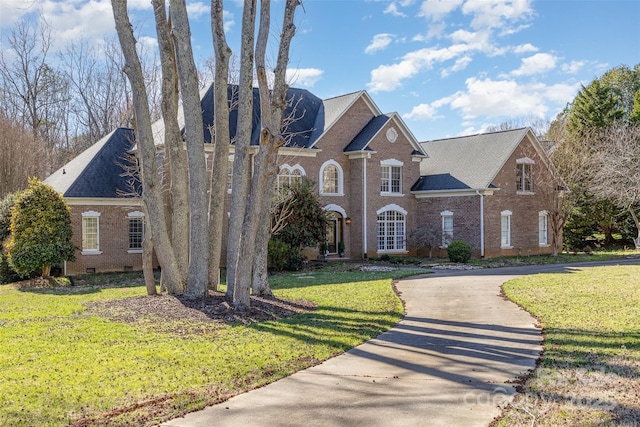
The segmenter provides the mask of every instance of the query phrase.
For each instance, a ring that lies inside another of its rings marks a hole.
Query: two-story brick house
[[[418,227],[433,226],[443,248],[452,239],[465,240],[471,244],[476,255],[489,257],[522,253],[533,254],[550,252],[546,224],[546,196],[554,186],[543,178],[545,168],[552,167],[535,136],[529,129],[524,129],[419,143],[397,113],[383,114],[365,90],[321,101],[307,90],[291,89],[288,94],[293,101],[287,115],[294,118],[288,126],[290,137],[280,151],[280,171],[277,182],[282,185],[303,176],[315,181],[320,201],[331,218],[327,233],[330,256],[337,256],[340,241],[344,243],[346,257],[355,260],[387,254],[407,255],[416,253],[407,243],[407,233]],[[134,143],[131,129],[117,129],[45,180],[63,194],[71,208],[77,260],[66,265],[66,274],[140,268],[143,215],[140,201],[131,190],[131,179],[126,160]],[[205,151],[212,150],[209,126],[213,121],[213,98],[211,87],[202,97],[203,116],[205,121]],[[258,150],[259,117],[258,102],[254,102],[254,137],[251,142]],[[162,150],[162,121],[154,125],[158,148]],[[231,138],[235,135],[234,117],[232,113]],[[237,91],[230,87],[229,96],[233,97]],[[230,146],[230,162],[233,158],[233,150]]]

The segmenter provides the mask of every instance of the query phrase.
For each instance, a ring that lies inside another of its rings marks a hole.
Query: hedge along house
[[[383,114],[365,90],[324,100],[303,89],[290,89],[287,96],[290,101],[284,134],[286,143],[280,150],[277,186],[291,185],[304,175],[315,182],[319,198],[330,219],[326,240],[330,257],[337,257],[343,245],[346,258],[355,260],[387,254],[409,255],[417,252],[407,244],[407,233],[419,227],[433,227],[443,249],[452,238],[469,241],[478,257],[517,253],[523,250],[538,254],[547,251],[548,244],[539,244],[538,229],[542,222],[531,223],[530,212],[540,213],[547,209],[537,182],[533,192],[527,181],[549,164],[534,135],[527,129],[423,143],[418,142],[399,115],[395,113]],[[71,208],[77,260],[66,265],[66,274],[77,274],[94,271],[118,271],[142,268],[141,248],[144,216],[142,206],[129,165],[134,133],[129,129],[117,129],[50,176],[45,182],[63,194]],[[209,128],[213,123],[213,86],[202,93],[205,151],[210,160],[213,149]],[[251,154],[257,154],[260,129],[258,91],[254,90],[254,112]],[[231,108],[229,166],[233,163],[237,110]],[[153,125],[159,156],[164,152],[164,125],[161,119]],[[236,105],[237,87],[229,85],[230,106]],[[319,253],[318,248],[309,248],[305,254],[314,259]],[[502,228],[506,217],[510,218],[508,233]],[[516,189],[516,177],[521,177],[523,189]]]

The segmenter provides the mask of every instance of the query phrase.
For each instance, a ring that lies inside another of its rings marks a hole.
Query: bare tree
[[[5,114],[21,123],[32,132],[34,140],[40,140],[46,145],[49,171],[56,167],[58,163],[54,157],[56,149],[60,141],[65,127],[61,124],[66,120],[66,105],[68,105],[67,82],[63,75],[49,65],[49,55],[52,39],[49,29],[43,24],[38,27],[38,22],[22,21],[18,22],[7,36],[8,49],[0,50],[0,74],[3,103]]]
[[[211,20],[215,58],[215,65],[214,76],[215,80],[214,93],[214,108],[215,114],[212,138],[214,145],[214,154],[212,164],[211,185],[209,204],[209,239],[210,261],[208,275],[209,286],[217,290],[219,283],[219,273],[221,264],[222,244],[222,233],[225,216],[225,199],[227,187],[228,160],[230,141],[229,118],[230,109],[228,91],[229,62],[232,53],[227,43],[224,30],[223,15],[223,0],[212,0]]]
[[[277,61],[274,73],[273,91],[269,93],[265,61],[268,33],[270,26],[270,1],[262,0],[261,5],[260,24],[256,49],[256,71],[259,84],[261,120],[260,147],[255,164],[246,208],[244,211],[238,247],[231,265],[227,265],[228,270],[233,268],[233,300],[235,309],[242,309],[249,306],[249,290],[252,284],[254,259],[256,252],[256,245],[268,244],[268,233],[261,233],[261,237],[266,237],[266,241],[256,241],[260,222],[260,216],[270,211],[274,179],[277,172],[277,160],[278,150],[284,143],[281,130],[283,115],[287,105],[286,94],[288,88],[285,81],[286,69],[288,63],[290,43],[295,33],[295,26],[293,20],[296,8],[299,4],[299,0],[286,0],[284,16]],[[249,76],[245,68],[241,73],[241,92],[243,80]],[[248,65],[249,59],[242,56],[241,70]],[[242,130],[250,135],[250,124]],[[269,227],[269,221],[263,221],[262,227]],[[243,42],[249,42],[248,38],[243,35]],[[234,169],[234,197],[236,178]],[[255,9],[251,20],[255,21]],[[249,139],[243,142],[248,145]]]
[[[635,223],[638,233],[634,241],[636,248],[640,248],[640,126],[635,125],[627,126],[613,126],[599,132],[591,161],[591,176],[589,182],[589,188],[597,196],[606,200],[610,200],[623,210],[628,211]]]
[[[442,240],[442,233],[439,227],[434,222],[427,223],[418,225],[407,234],[407,244],[419,250],[422,249],[427,249],[429,259],[432,259],[433,249],[439,246]]]
[[[184,284],[181,280],[177,260],[169,237],[166,214],[163,205],[162,187],[159,177],[158,166],[156,160],[156,149],[151,124],[151,119],[142,66],[135,47],[136,43],[127,10],[127,0],[111,0],[116,28],[125,60],[124,70],[129,80],[131,85],[136,125],[135,130],[138,149],[143,187],[143,199],[150,223],[154,247],[162,268],[162,274],[167,277],[166,284],[170,293],[179,294],[183,292]]]
[[[28,178],[33,177],[43,178],[45,173],[44,163],[40,161],[45,155],[45,147],[39,139],[34,139],[32,133],[26,131],[18,124],[14,122],[0,112],[0,200],[10,193],[16,191],[26,189],[28,182]]]

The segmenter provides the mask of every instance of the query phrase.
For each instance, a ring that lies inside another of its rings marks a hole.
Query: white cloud
[[[54,32],[56,45],[61,46],[65,45],[67,42],[82,39],[92,41],[101,39],[106,35],[114,34],[115,24],[110,0],[95,0],[88,2],[59,2],[48,0],[41,3],[41,8],[42,14],[45,20]],[[135,3],[132,7],[137,7]]]
[[[551,85],[542,83],[520,84],[514,80],[506,79],[500,80],[473,78],[466,79],[466,90],[457,92],[452,95],[437,100],[428,105],[433,109],[448,106],[453,110],[458,110],[468,126],[480,117],[489,122],[494,122],[505,119],[526,117],[545,118],[551,109],[561,107],[573,98],[579,87],[579,83],[570,84],[562,83]],[[413,118],[422,118],[418,112],[431,112],[428,108],[418,106],[409,115]]]
[[[376,34],[373,38],[371,42],[365,49],[365,53],[371,54],[384,49],[390,45],[392,41],[394,36],[392,34],[383,33],[379,34]]]
[[[557,57],[547,53],[537,53],[535,55],[522,59],[520,68],[514,70],[511,74],[515,76],[519,76],[540,74],[551,70],[555,68],[557,63]]]
[[[25,15],[35,11],[34,2],[26,2],[23,0],[2,0],[0,3],[0,27],[11,25],[17,21]]]
[[[469,56],[464,56],[457,59],[453,66],[446,68],[441,71],[441,77],[446,77],[453,73],[464,70],[472,61],[472,58]]]
[[[532,15],[531,0],[467,0],[462,7],[462,13],[472,15],[471,27],[475,29],[498,28],[507,27],[512,23],[527,19]]]
[[[209,16],[211,12],[211,6],[205,4],[201,2],[193,2],[187,4],[187,12],[190,19],[196,20],[204,16]]]
[[[226,10],[223,13],[223,17],[224,31],[227,32],[231,30],[231,29],[235,24],[234,15],[233,13]]]
[[[514,48],[514,53],[519,54],[535,52],[537,52],[539,49],[533,45],[529,43],[519,45]]]
[[[419,104],[413,108],[411,112],[403,115],[403,118],[411,120],[411,119],[424,120],[430,120],[436,118],[437,109],[432,106],[433,105],[427,104]]]
[[[470,50],[469,46],[462,44],[458,44],[445,48],[437,49],[425,48],[405,54],[400,62],[390,65],[382,65],[371,71],[371,81],[366,85],[372,93],[384,91],[390,91],[395,89],[401,85],[403,80],[414,76],[421,71],[427,69],[431,69],[434,63],[440,63],[454,58]]]
[[[407,15],[399,10],[397,5],[395,2],[391,2],[383,12],[385,14],[389,14],[393,16],[402,17],[406,17]]]
[[[421,3],[419,16],[423,16],[431,20],[440,20],[447,15],[459,7],[463,2],[463,0],[426,0]]]
[[[575,74],[579,72],[586,64],[586,62],[584,61],[571,61],[570,63],[566,63],[561,66],[562,71],[571,74]]]
[[[324,71],[316,68],[288,68],[286,72],[287,74],[286,78],[288,83],[295,86],[312,87],[320,80]]]

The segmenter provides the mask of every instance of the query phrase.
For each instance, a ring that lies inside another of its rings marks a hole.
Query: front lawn
[[[540,365],[522,387],[522,392],[496,425],[503,426],[556,426],[560,425],[599,426],[640,426],[640,266],[610,266],[577,270],[569,269],[563,273],[528,276],[507,282],[503,287],[506,295],[539,319],[545,335],[544,350]]]
[[[273,381],[345,351],[387,330],[399,321],[403,313],[402,306],[391,286],[392,279],[416,273],[411,271],[397,270],[379,272],[321,271],[273,276],[272,285],[277,298],[313,301],[317,306],[316,310],[282,319],[243,325],[238,323],[192,324],[186,330],[180,319],[144,317],[129,321],[119,321],[86,308],[93,303],[145,295],[144,286],[130,281],[111,283],[109,287],[90,285],[51,289],[18,289],[16,285],[0,285],[0,426],[117,425],[152,425]]]

